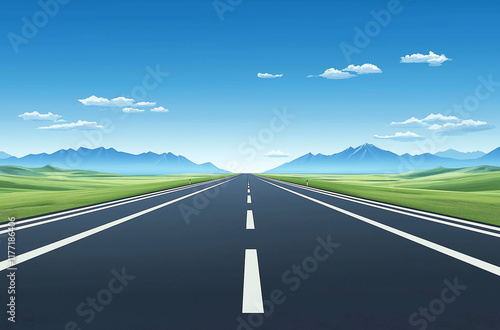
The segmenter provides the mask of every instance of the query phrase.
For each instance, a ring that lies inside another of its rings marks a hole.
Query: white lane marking
[[[17,224],[21,223],[22,224],[44,219],[52,217],[55,217],[63,215],[82,211],[95,208],[126,201],[130,200],[134,200],[141,197],[151,196],[154,197],[153,195],[160,195],[166,191],[164,190],[156,192],[135,196],[116,200],[102,203],[83,207],[47,215],[37,217],[24,220],[16,221]],[[173,192],[181,190],[176,188],[169,189],[169,192]],[[0,225],[0,228],[8,227],[8,224]],[[97,211],[99,210],[94,210]]]
[[[250,193],[250,189],[247,189],[247,193]]]
[[[16,231],[17,231],[37,226],[45,224],[70,218],[77,216],[95,212],[96,211],[102,210],[123,205],[151,198],[160,196],[166,194],[171,193],[170,191],[166,192],[153,196],[148,196],[132,200],[119,203],[106,206],[98,209],[85,211],[56,218],[38,222],[22,226],[16,226]],[[5,229],[7,230],[0,231],[0,234],[8,233],[9,229]],[[235,179],[231,179],[223,182],[222,183],[233,181]],[[215,187],[214,185],[210,187]],[[193,188],[192,186],[189,188]]]
[[[195,184],[190,186],[188,185],[166,189],[159,191],[130,197],[107,202],[97,204],[65,211],[60,212],[37,217],[24,220],[16,220],[16,224],[17,226],[34,221],[41,220],[53,217],[57,217],[62,215],[69,214],[82,211],[91,209],[95,209],[90,212],[96,212],[102,210],[101,208],[97,209],[94,208],[121,203],[127,201],[135,201],[142,200],[146,197],[153,198],[162,195],[180,191],[193,188],[202,185],[206,184],[211,183],[225,179],[226,178],[223,178],[212,181],[207,181]],[[1,224],[0,228],[8,227],[10,225],[8,224]],[[80,215],[81,213],[73,214],[71,217]],[[0,232],[0,234],[5,233],[5,232]],[[118,206],[124,204],[119,204]]]
[[[98,233],[136,218],[159,209],[208,190],[228,182],[226,181],[218,184],[178,198],[147,209],[122,218],[83,232],[66,238],[16,256],[15,265],[19,264],[67,245],[82,239]],[[0,272],[12,266],[11,261],[8,259],[0,262]]]
[[[280,181],[279,183],[282,183],[287,185],[322,194],[341,198],[352,201],[357,203],[362,202],[380,205],[387,207],[406,211],[430,216],[434,217],[448,220],[467,224],[473,226],[481,227],[496,231],[500,231],[500,227],[472,221],[460,219],[449,216],[429,212],[386,203],[362,198],[338,193],[333,192],[316,188],[308,187],[293,183]],[[266,178],[266,179],[278,182],[278,181],[274,179]],[[389,210],[396,213],[398,212],[394,210]]]
[[[267,183],[294,194],[339,212],[347,215],[384,230],[419,244],[456,259],[496,275],[500,277],[500,267],[495,265],[459,252],[443,246],[421,238],[405,232],[380,223],[370,219],[348,211],[343,209],[310,197],[272,183],[265,181]]]
[[[251,202],[251,197],[249,194],[247,197],[247,203],[250,204]]]
[[[488,230],[500,231],[499,227],[492,226],[484,224],[458,219],[446,216],[423,211],[410,209],[398,206],[349,196],[331,192],[322,191],[318,189],[305,187],[298,185],[288,183],[284,183],[293,187],[300,188],[309,191],[333,197],[350,201],[356,203],[381,209],[396,213],[402,214],[421,219],[447,225],[496,237],[500,237],[500,234],[494,233],[469,226],[475,226],[490,229]],[[456,222],[467,224],[468,226],[461,225],[445,221],[432,218],[418,214],[423,214]]]
[[[246,229],[248,230],[253,229],[251,230],[255,229],[254,220],[253,211],[251,210],[247,210],[246,223]]]
[[[244,277],[243,286],[242,313],[264,313],[263,301],[261,287],[260,277],[257,253],[257,249],[245,249],[245,256]]]

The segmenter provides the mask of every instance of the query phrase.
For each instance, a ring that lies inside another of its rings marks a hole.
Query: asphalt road
[[[338,329],[500,329],[500,228],[353,198],[248,175],[235,177],[125,200],[16,222],[16,238],[15,295],[7,292],[10,284],[7,257],[8,227],[0,226],[0,244],[5,256],[0,263],[0,287],[3,308],[0,329]],[[7,321],[10,295],[15,297],[15,323]]]

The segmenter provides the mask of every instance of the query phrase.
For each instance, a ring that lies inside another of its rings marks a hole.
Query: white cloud
[[[435,124],[429,127],[429,130],[439,133],[443,135],[465,135],[469,133],[478,132],[495,128],[495,126],[491,125],[486,122],[481,121],[477,121],[469,119],[470,120],[464,120],[458,123],[447,123],[443,125]]]
[[[432,131],[440,133],[443,135],[465,135],[469,133],[487,130],[495,128],[494,126],[482,121],[476,121],[471,119],[467,120],[461,120],[455,116],[448,116],[441,114],[431,114],[422,119],[414,117],[402,122],[392,122],[390,126],[415,127],[424,127]]]
[[[342,70],[338,70],[334,68],[327,69],[326,71],[318,76],[308,75],[307,78],[318,77],[322,77],[328,79],[348,79],[354,77],[358,74],[360,75],[365,74],[382,73],[382,70],[375,65],[368,63],[360,65],[350,65]],[[349,73],[353,72],[357,74]]]
[[[460,121],[457,117],[453,116],[447,116],[440,114],[431,114],[422,120],[423,121],[427,123],[440,122],[458,122]]]
[[[260,78],[279,78],[283,77],[283,74],[275,74],[263,73],[259,73],[256,75]]]
[[[446,61],[451,61],[451,59],[447,58],[444,54],[438,55],[430,51],[428,55],[417,53],[411,55],[407,55],[403,57],[401,57],[401,63],[427,63],[431,66],[441,66],[442,63]]]
[[[402,122],[393,122],[389,125],[393,126],[414,127],[427,127],[431,125],[429,124],[436,123],[458,122],[460,121],[457,117],[453,116],[447,116],[440,114],[431,114],[426,117],[422,119],[420,119],[413,117],[409,119]]]
[[[405,133],[399,132],[398,131],[395,135],[389,136],[383,136],[375,135],[374,137],[378,139],[388,139],[396,141],[405,142],[412,142],[416,141],[423,140],[426,138],[414,133],[409,131]]]
[[[109,101],[109,106],[113,106],[120,107],[132,105],[134,103],[134,99],[122,97],[116,97],[118,98],[114,98]]]
[[[161,106],[157,107],[156,107],[150,110],[152,112],[169,112],[169,110]]]
[[[122,107],[129,106],[133,105],[134,101],[134,99],[122,97],[117,97],[110,100],[110,99],[99,97],[95,97],[97,96],[93,95],[85,99],[79,99],[79,100],[83,105],[88,106],[92,106],[115,107]]]
[[[351,64],[346,68],[341,71],[349,71],[354,72],[358,74],[367,74],[378,73],[382,73],[382,70],[380,69],[375,65],[367,63],[364,63],[366,64],[356,66]]]
[[[402,122],[391,122],[390,126],[395,126],[414,127],[423,127],[427,125],[422,121],[422,120],[415,117],[413,117],[409,119]]]
[[[99,125],[95,122],[91,122],[79,120],[75,122],[64,124],[56,124],[48,126],[43,127],[39,127],[38,129],[51,130],[89,130],[105,128],[101,125]]]
[[[287,157],[290,155],[286,153],[285,153],[280,150],[273,150],[268,152],[263,156],[272,157]]]
[[[28,120],[28,121],[32,120],[41,121],[47,120],[48,121],[60,121],[62,117],[61,115],[53,114],[50,112],[46,114],[42,114],[37,111],[30,112],[32,113],[26,112],[18,116],[19,117],[24,119],[22,120]]]
[[[145,110],[129,107],[125,108],[124,108],[121,110],[125,113],[137,113],[144,112]]]
[[[138,102],[132,105],[135,106],[140,107],[147,106],[154,106],[152,107],[156,106],[156,102]]]
[[[348,79],[356,76],[347,72],[346,72],[334,69],[335,68],[331,68],[329,69],[328,69],[323,73],[318,76],[328,79]]]

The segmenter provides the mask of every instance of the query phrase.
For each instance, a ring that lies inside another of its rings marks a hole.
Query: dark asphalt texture
[[[219,186],[19,264],[16,274],[16,324],[7,321],[8,285],[7,270],[0,272],[0,287],[4,309],[0,323],[0,329],[309,329],[500,329],[500,277],[266,183],[268,181],[493,264],[500,265],[500,239],[474,232],[367,206],[250,175],[240,175]],[[16,235],[17,255],[222,182],[218,181],[140,201],[18,231]],[[244,255],[247,248],[257,248],[265,314],[242,314]],[[245,230],[247,209],[253,210],[256,230]],[[0,245],[7,257],[7,234],[2,234]],[[247,180],[249,176],[252,202],[247,205]],[[94,308],[89,306],[87,299],[97,298]],[[427,317],[417,314],[427,308]],[[193,211],[186,222],[186,210]]]

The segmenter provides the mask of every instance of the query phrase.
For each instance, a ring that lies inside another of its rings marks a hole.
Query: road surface
[[[0,329],[333,329],[500,329],[500,228],[359,199],[250,175],[238,176],[15,222],[16,266],[11,266],[7,258],[8,226],[0,226],[0,243],[6,254],[0,263],[3,310]],[[7,321],[7,303],[12,295],[15,299],[15,323]],[[7,275],[14,273],[15,294],[7,294],[8,287],[12,284]]]

